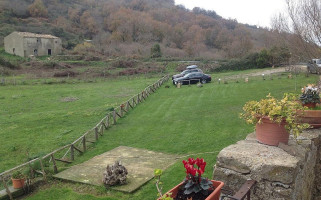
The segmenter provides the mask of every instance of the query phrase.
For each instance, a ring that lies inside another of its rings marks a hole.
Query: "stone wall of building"
[[[280,144],[279,147],[275,147],[261,144],[256,141],[254,134],[250,134],[247,139],[225,148],[219,153],[214,171],[214,179],[225,182],[225,187],[237,191],[247,179],[252,179],[258,181],[252,192],[251,199],[257,200],[259,199],[272,200],[321,200],[321,129],[312,129],[306,131],[298,138],[298,142],[291,138],[288,145]]]

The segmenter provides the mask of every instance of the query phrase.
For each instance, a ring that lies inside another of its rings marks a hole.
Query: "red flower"
[[[188,162],[184,160],[182,162],[184,166],[187,164],[188,164]]]
[[[201,158],[197,158],[196,160],[196,164],[199,168],[200,167],[205,163],[206,166],[206,163],[203,158],[199,159]]]
[[[195,176],[197,172],[200,177],[204,172],[205,170],[206,163],[203,158],[199,158],[195,159],[194,158],[190,158],[186,161],[187,160],[183,160],[182,162],[186,170],[185,173],[186,171],[187,176],[190,175]],[[198,165],[197,166],[197,168],[194,168],[194,164]]]
[[[190,165],[194,165],[196,162],[197,161],[192,158],[190,158],[189,157],[188,162]]]
[[[204,170],[200,169],[198,170],[196,171],[198,171],[198,175],[201,176],[204,172]]]

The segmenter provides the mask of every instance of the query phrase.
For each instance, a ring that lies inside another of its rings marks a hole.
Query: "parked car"
[[[190,73],[185,75],[185,76],[173,79],[173,84],[177,84],[180,83],[184,85],[189,84],[195,84],[200,82],[204,84],[205,83],[207,83],[211,81],[211,76],[200,72],[193,72],[195,73]]]
[[[199,67],[196,65],[189,65],[191,66],[187,66],[186,69],[195,69]]]
[[[192,69],[187,69],[182,72],[179,74],[174,75],[172,76],[172,80],[176,78],[182,77],[186,75],[187,74],[195,72],[198,72],[203,73],[203,71],[201,69],[197,68],[190,68]]]
[[[308,72],[311,73],[321,74],[321,59],[313,59],[308,63],[307,68]]]

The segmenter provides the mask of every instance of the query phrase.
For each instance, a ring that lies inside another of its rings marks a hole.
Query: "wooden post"
[[[44,181],[47,181],[45,170],[43,164],[41,157],[39,160],[42,172]]]
[[[129,109],[129,101],[127,101],[126,106],[126,110],[128,113]]]
[[[70,147],[70,152],[72,162],[74,159],[74,146],[73,143]]]
[[[134,96],[132,100],[133,100],[133,106],[137,105],[135,98]]]
[[[113,114],[113,119],[115,125],[116,123],[116,111],[114,109]]]
[[[106,117],[106,121],[105,126],[106,124],[106,130],[109,126],[109,113]]]
[[[95,129],[95,138],[97,142],[98,140],[98,126],[96,126]]]
[[[0,177],[2,180],[3,184],[10,199],[11,200],[13,200],[13,197],[5,181],[3,177]]]
[[[53,163],[53,167],[54,173],[58,173],[58,171],[56,163],[54,156],[54,154],[51,154],[51,159]]]
[[[133,110],[133,104],[132,106],[128,100],[128,104]],[[129,109],[129,108],[128,107],[128,109]]]
[[[83,136],[82,142],[83,146],[83,150],[85,153],[86,149],[86,136]]]
[[[121,104],[120,107],[120,115],[122,118],[124,114],[123,113],[123,104]]]
[[[138,94],[137,99],[137,104],[140,103],[140,94]]]
[[[104,132],[104,125],[105,127],[104,122],[102,122],[101,127],[101,136],[103,136]]]

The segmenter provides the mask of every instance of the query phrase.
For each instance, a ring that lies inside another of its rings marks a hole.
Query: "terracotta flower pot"
[[[287,122],[283,121],[279,124],[274,122],[269,119],[269,117],[263,117],[261,121],[263,122],[261,123],[257,123],[256,126],[256,138],[258,142],[269,145],[274,146],[278,146],[279,142],[280,143],[288,144],[289,137],[289,133],[285,128],[286,123]]]
[[[205,200],[219,200],[220,195],[221,191],[221,189],[224,185],[224,183],[220,181],[210,180],[212,182],[215,189],[214,190]],[[172,193],[172,198],[175,198],[177,194],[180,187],[183,183],[180,183],[169,191],[166,193]],[[157,199],[160,200],[160,198]]]
[[[313,129],[314,128],[320,128],[321,126],[321,110],[304,110],[302,116],[299,117],[299,121],[302,123],[307,123],[311,125]]]
[[[317,103],[305,103],[307,104],[302,104],[302,106],[305,106],[309,108],[315,108]]]
[[[25,181],[25,179],[15,179],[11,178],[13,184],[13,188],[17,189],[22,188],[23,188]]]

